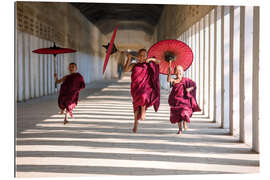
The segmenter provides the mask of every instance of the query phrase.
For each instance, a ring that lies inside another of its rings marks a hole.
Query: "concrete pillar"
[[[234,128],[233,123],[233,102],[234,104],[233,97],[233,59],[234,53],[233,55],[234,45],[234,7],[230,7],[230,39],[229,62],[229,122],[230,134],[233,135]]]
[[[39,66],[38,62],[39,64],[38,54],[32,53],[31,51],[31,53],[33,56],[33,60],[34,62],[33,67],[33,71],[34,75],[33,78],[34,84],[33,82],[34,88],[34,92],[33,96],[34,98],[39,97],[39,88],[38,84],[39,86],[38,81],[38,64]],[[33,45],[31,49],[35,49],[38,45],[38,40],[34,35],[33,38]]]
[[[195,43],[196,41],[196,66],[197,64],[196,71],[197,76],[196,74],[197,79],[196,77],[197,91],[197,99],[199,106],[200,104],[200,34],[199,36],[200,32],[200,22],[201,21],[197,22],[195,28],[196,38]]]
[[[192,38],[192,26],[190,26],[188,31],[189,33],[189,45],[191,49],[193,49]],[[190,67],[190,78],[193,79],[193,62]]]
[[[193,51],[195,51],[194,44],[194,33],[193,29],[194,25],[193,24],[190,28],[190,33],[191,31],[190,35],[191,39],[191,46]],[[194,76],[195,71],[194,66],[195,68],[195,63],[192,63],[191,70],[191,74],[192,72],[191,77],[192,75],[192,80],[195,80],[195,74]],[[195,57],[194,55],[193,59]]]
[[[196,84],[197,82],[197,93],[198,95],[197,94],[198,100],[197,98],[198,104],[201,108],[201,85],[200,80],[201,82],[200,78],[201,70],[200,65],[201,67],[201,61],[200,46],[200,22],[201,20],[197,22],[196,30],[197,34],[197,53],[198,69],[197,67],[198,75],[197,74],[198,78]]]
[[[214,49],[213,70],[213,94],[214,92],[213,97],[213,121],[216,122],[216,94],[217,94],[216,91],[216,73],[217,65],[216,67],[217,55],[217,8],[215,8],[214,11]]]
[[[187,41],[187,32],[185,31],[183,35],[183,39],[186,44],[188,44]],[[189,69],[188,68],[185,72],[185,76],[189,78],[189,74],[188,73]]]
[[[23,71],[22,70],[23,76],[22,80],[23,86],[23,98],[21,99],[26,100],[26,91],[27,87],[26,82],[27,84],[26,79],[26,71],[27,73],[26,67],[27,69],[26,61],[27,57],[25,51],[25,34],[22,34],[22,61],[23,59],[22,63],[22,67]]]
[[[207,84],[208,88],[208,116],[211,120],[212,119],[210,111],[211,107],[212,109],[211,102],[210,94],[211,88],[211,80],[210,78],[212,73],[211,68],[211,51],[212,53],[211,44],[211,39],[214,37],[211,37],[211,11],[208,15],[208,86]]]
[[[32,79],[33,75],[32,68],[33,61],[31,57],[32,55],[31,50],[30,52],[31,46],[31,36],[28,34],[26,34],[27,39],[26,40],[26,44],[25,48],[27,49],[25,49],[27,54],[27,58],[28,64],[27,63],[28,68],[28,72],[26,72],[28,75],[27,82],[28,80],[28,98],[32,98],[32,83],[33,85]]]
[[[51,94],[50,87],[50,75],[49,77],[50,73],[50,57],[49,56],[51,55],[46,55],[46,76],[47,82],[46,80],[47,84],[46,83],[47,91],[47,95],[50,95]],[[47,41],[45,41],[46,43],[45,42],[46,46],[44,47],[49,47],[49,42]]]
[[[15,73],[14,76],[15,84],[14,82],[14,86],[15,90],[14,88],[15,101],[18,101],[18,75],[19,77],[18,73],[19,75],[18,70],[18,43],[16,43],[15,46],[15,59],[14,66],[15,64],[14,73]],[[19,38],[18,37],[18,32],[15,32],[15,39]],[[15,109],[14,113],[17,114],[16,109],[16,105],[14,108],[14,111]]]
[[[245,75],[244,68],[245,50],[245,7],[243,6],[241,7],[240,8],[240,36],[239,61],[239,72],[240,76],[239,83],[239,106],[240,110],[239,117],[239,138],[240,142],[245,142],[245,123],[244,104],[244,93],[245,95],[244,84],[245,80],[244,73]]]
[[[194,60],[195,62],[193,64],[193,79],[196,83],[197,81],[197,67],[196,69],[197,63],[197,55],[196,50],[197,52],[196,39],[196,34],[195,27],[196,29],[196,24],[193,24],[192,29],[192,36],[193,44],[194,56]]]
[[[203,34],[204,19],[202,18],[200,21],[199,28],[200,34],[199,39],[200,45],[199,43],[200,57],[200,106],[202,110],[202,114],[204,114],[204,100],[203,102],[204,96],[204,92],[203,81],[204,77],[203,74],[204,76],[203,69],[204,61],[203,57],[204,59],[203,48],[203,42],[204,44],[203,36],[204,32]]]
[[[224,128],[224,6],[222,6],[221,9],[221,127]]]
[[[259,53],[260,45],[259,47],[260,30],[259,25],[260,27],[260,16],[259,7],[254,7],[253,10],[253,63],[252,88],[252,137],[252,149],[257,152],[259,152],[260,151],[259,146],[259,79]]]
[[[23,54],[23,37],[22,33],[17,32],[17,39],[18,37],[17,46],[17,78],[17,99],[18,101],[22,101],[24,96],[24,82],[23,84],[24,78],[24,70],[23,65],[24,67],[24,62],[23,56],[19,56],[19,54]]]
[[[38,72],[39,72],[38,75],[39,79],[38,77],[39,87],[39,96],[43,96],[43,72],[42,74],[43,70],[43,63],[41,55],[38,55],[38,65],[39,63]],[[42,46],[42,41],[40,38],[38,41],[38,48],[41,48]]]
[[[206,39],[205,36],[206,32],[205,31],[205,23],[206,19],[204,16],[203,21],[203,48],[202,46],[203,50],[203,67],[202,65],[203,71],[203,94],[202,93],[203,97],[203,107],[204,111],[203,109],[204,114],[206,113],[205,109],[206,101],[206,97],[205,82],[205,65],[206,57],[205,59],[206,52],[205,43],[206,45],[205,40]]]
[[[47,94],[47,63],[46,65],[47,61],[47,55],[43,55],[42,57],[43,61],[42,59],[43,63],[43,88],[44,96],[48,95]],[[46,47],[47,43],[46,45],[45,40],[41,40],[43,41],[42,46],[42,47]]]
[[[33,67],[36,60],[35,58],[34,60],[34,55],[31,50],[32,49],[34,49],[33,38],[33,36],[29,35],[29,50],[28,48],[29,56],[29,82],[30,84],[29,83],[30,86],[29,88],[30,92],[29,94],[31,99],[32,98],[34,97],[34,78],[35,74],[34,71],[34,67]]]

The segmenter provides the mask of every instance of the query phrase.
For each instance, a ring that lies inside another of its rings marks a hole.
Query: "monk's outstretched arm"
[[[155,58],[148,58],[146,61],[146,63],[149,63],[151,61],[155,63],[155,64],[159,64],[160,62],[161,61]]]
[[[127,56],[127,60],[124,67],[124,71],[127,72],[131,71],[135,64],[130,64],[131,59],[131,55],[129,53]]]

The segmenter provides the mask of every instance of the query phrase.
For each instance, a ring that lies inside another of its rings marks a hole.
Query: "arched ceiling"
[[[79,9],[82,14],[90,21],[94,24],[105,34],[112,32],[114,27],[119,23],[119,29],[123,29],[142,30],[149,34],[152,34],[155,26],[158,22],[160,17],[163,10],[164,5],[154,4],[129,4],[107,3],[70,3],[74,6]]]

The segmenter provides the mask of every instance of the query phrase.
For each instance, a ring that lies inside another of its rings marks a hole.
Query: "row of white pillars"
[[[34,50],[40,48],[51,47],[53,44],[53,42],[39,38],[33,35],[24,32],[16,31],[15,66],[16,84],[15,82],[16,96],[16,101],[20,102],[28,100],[28,99],[51,95],[59,91],[60,84],[56,90],[54,83],[54,61],[53,55],[42,54],[38,54],[31,52]],[[104,75],[102,73],[102,68],[104,59],[97,54],[98,52],[94,55],[87,54],[82,52],[75,52],[77,53],[64,54],[60,54],[56,56],[56,65],[58,77],[62,78],[63,76],[68,74],[68,64],[72,62],[77,63],[78,67],[78,71],[82,74],[86,83],[89,83],[96,80],[101,80],[105,78],[109,79],[116,74],[116,61],[112,60],[108,63],[106,71]]]
[[[223,128],[228,128],[231,135],[238,136],[241,142],[247,142],[247,134],[252,135],[252,149],[259,152],[259,113],[259,23],[259,7],[253,7],[253,15],[245,7],[225,7],[223,6],[215,8],[208,14],[182,34],[179,38],[191,47],[194,53],[194,60],[192,66],[185,72],[185,76],[194,80],[197,84],[197,100],[202,110],[202,114],[217,123]],[[252,77],[251,81],[245,69],[249,69],[247,68],[252,54]],[[247,19],[251,16],[253,16],[253,32],[251,37],[250,30],[250,24],[246,24]],[[245,115],[248,110],[252,110],[252,129],[248,125],[249,117]],[[250,54],[250,47],[246,44],[250,44],[250,38],[253,39],[252,53]],[[248,94],[248,87],[252,88],[252,95],[245,98]],[[249,32],[249,37],[244,34]],[[246,18],[246,12],[249,13]],[[244,41],[248,38],[248,42]],[[250,86],[250,80],[252,83]]]

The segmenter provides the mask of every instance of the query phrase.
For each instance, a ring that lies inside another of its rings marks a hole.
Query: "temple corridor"
[[[260,6],[173,5],[167,4],[136,4],[61,2],[15,2],[15,61],[15,94],[15,173],[16,177],[38,177],[112,175],[165,175],[258,173],[260,166],[260,132],[259,123],[262,116],[261,105],[262,99],[260,50]],[[126,73],[118,80],[118,64],[120,59],[127,60],[120,52],[129,53],[135,56],[137,51],[142,48],[148,49],[155,43],[167,39],[175,39],[183,42],[190,47],[193,53],[193,63],[183,75],[196,82],[197,88],[196,99],[202,111],[193,115],[188,130],[177,136],[177,125],[172,125],[169,120],[170,112],[168,101],[170,89],[166,75],[160,74],[161,100],[160,108],[157,113],[151,108],[147,111],[146,120],[140,122],[137,134],[132,133],[133,119],[132,99],[130,93],[130,73]],[[54,68],[59,79],[69,73],[68,68],[70,62],[76,63],[80,74],[85,78],[86,88],[81,91],[79,104],[74,111],[74,116],[67,125],[63,124],[64,115],[60,115],[57,102],[60,86],[54,87]],[[104,75],[102,72],[106,51],[103,47],[110,41],[115,25],[119,25],[115,40],[118,52],[111,55]],[[68,54],[58,54],[55,58],[49,54],[35,54],[33,50],[52,46],[54,42],[60,47],[73,48],[76,52]]]

